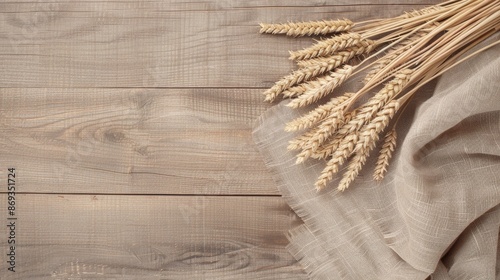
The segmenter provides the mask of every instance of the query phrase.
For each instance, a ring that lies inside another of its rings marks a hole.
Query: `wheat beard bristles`
[[[331,38],[319,41],[312,46],[301,50],[295,51],[290,51],[290,60],[301,60],[332,55],[337,52],[353,46],[359,44],[361,40],[360,34],[356,33],[348,33],[344,34],[340,34]]]
[[[326,187],[327,183],[332,180],[333,176],[339,171],[339,168],[350,155],[351,155],[355,148],[355,146],[358,141],[358,137],[357,133],[346,136],[343,140],[342,140],[338,148],[335,152],[332,157],[327,163],[326,167],[322,172],[315,184],[316,190],[319,191]]]
[[[349,65],[344,65],[342,68],[336,69],[329,74],[325,79],[324,84],[314,88],[306,90],[303,94],[294,99],[286,105],[289,107],[296,108],[307,106],[319,100],[325,96],[331,93],[334,89],[343,84],[345,80],[349,78],[353,72],[354,67]]]
[[[396,130],[394,128],[385,135],[383,144],[378,157],[373,175],[374,180],[379,182],[383,180],[384,177],[387,170],[387,166],[389,165],[389,161],[392,156],[392,154],[395,149],[396,144],[397,136]]]
[[[316,124],[325,119],[329,115],[333,113],[337,108],[337,106],[346,101],[353,96],[353,93],[345,93],[344,95],[337,97],[333,98],[325,104],[319,106],[305,115],[301,117],[295,119],[286,124],[285,131],[295,131],[300,130],[311,127]]]
[[[350,20],[345,19],[343,20],[315,21],[294,23],[274,24],[269,24],[261,23],[260,26],[261,26],[260,33],[281,34],[285,34],[288,36],[292,36],[296,37],[300,36],[325,35],[330,33],[334,33],[343,32],[350,30],[353,24]]]
[[[313,67],[319,65],[325,66],[330,65],[336,65],[332,69],[346,63],[354,57],[359,55],[366,54],[370,53],[376,46],[375,41],[368,39],[364,39],[354,46],[350,47],[338,52],[333,55],[324,57],[313,58],[305,60],[301,60],[296,63],[301,68],[306,68]]]

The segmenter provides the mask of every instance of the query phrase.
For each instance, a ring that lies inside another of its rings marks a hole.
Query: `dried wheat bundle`
[[[392,154],[396,146],[396,128],[398,116],[405,106],[423,85],[457,64],[498,43],[497,41],[465,57],[462,55],[500,29],[500,3],[496,0],[454,0],[419,10],[406,13],[398,17],[354,23],[348,19],[280,24],[261,24],[261,33],[284,34],[291,36],[307,36],[333,34],[332,37],[317,40],[311,47],[290,52],[290,59],[297,62],[299,68],[276,82],[274,86],[264,92],[265,100],[271,102],[279,98],[290,98],[289,107],[298,108],[314,104],[318,105],[308,113],[288,123],[284,129],[288,131],[302,131],[301,135],[290,141],[288,150],[298,150],[297,164],[309,158],[326,159],[326,166],[315,184],[317,190],[324,189],[337,173],[345,166],[338,188],[342,192],[353,182],[377,145],[381,134],[386,131],[373,174],[374,180],[379,181],[383,179]],[[356,92],[341,93],[335,90],[348,79],[360,73],[366,75]],[[325,97],[335,95],[325,102]]]

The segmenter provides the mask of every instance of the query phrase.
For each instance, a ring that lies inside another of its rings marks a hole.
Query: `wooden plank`
[[[21,192],[48,193],[105,193],[128,194],[230,194],[277,195],[276,187],[252,139],[251,132],[253,122],[269,105],[262,101],[261,90],[237,89],[22,89],[0,89],[0,168],[16,167],[22,184]]]
[[[297,39],[259,35],[258,22],[280,22],[337,18],[348,18],[355,20],[399,15],[402,11],[420,7],[428,2],[435,3],[439,1],[413,1],[416,5],[382,5],[408,2],[399,0],[377,1],[371,6],[372,1],[355,2],[334,0],[322,1],[241,1],[217,0],[200,2],[155,0],[151,1],[121,1],[117,2],[83,1],[3,2],[0,6],[0,87],[267,87],[291,69],[293,63],[286,59],[289,50],[301,48],[312,43],[310,38]]]
[[[272,0],[207,0],[203,1],[175,0],[169,0],[170,5],[170,9],[184,9],[188,7],[193,10],[206,9],[207,5],[211,8],[214,2],[219,8],[232,8],[236,7],[240,8],[257,7],[305,7],[328,6],[344,6],[377,5],[396,5],[407,4],[430,5],[436,1],[430,0],[371,0],[339,0],[335,1],[315,0],[310,0],[306,2],[302,0],[288,0],[284,1]],[[45,3],[47,2],[53,5],[64,3],[72,2],[75,0],[49,0],[45,1],[21,0],[15,0],[16,3],[30,3],[34,6],[40,3]],[[78,2],[106,3],[111,2],[129,3],[137,2],[137,0],[79,0]]]
[[[15,215],[16,273],[9,272],[7,260],[9,231],[5,225],[0,228],[0,242],[2,250],[0,273],[2,279],[249,279],[306,279],[302,269],[285,249],[287,242],[285,232],[298,223],[298,219],[279,197],[216,197],[176,196],[70,195],[16,195],[17,205]],[[8,222],[6,210],[2,209],[0,215],[3,224]],[[8,199],[3,193],[0,197],[3,205]]]

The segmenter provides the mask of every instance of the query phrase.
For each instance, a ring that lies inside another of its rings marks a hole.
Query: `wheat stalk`
[[[445,8],[441,6],[431,6],[419,10],[415,10],[410,12],[405,12],[404,15],[405,18],[411,18],[419,16],[433,12],[440,11],[444,10]]]
[[[279,34],[284,34],[288,36],[292,36],[296,37],[300,36],[325,35],[331,33],[345,32],[351,29],[353,22],[349,20],[331,20],[329,21],[314,21],[294,23],[274,24],[269,24],[261,23],[260,26],[261,26],[260,33]]]
[[[372,68],[366,75],[363,81],[365,84],[369,81],[378,73],[383,69],[387,67],[393,60],[406,51],[417,41],[428,33],[423,31],[417,33],[402,41],[388,51],[386,55],[376,61],[374,66]]]

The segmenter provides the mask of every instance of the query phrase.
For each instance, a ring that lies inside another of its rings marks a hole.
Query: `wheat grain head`
[[[374,180],[379,182],[383,180],[384,177],[387,170],[387,166],[389,165],[389,161],[391,157],[396,145],[397,135],[395,128],[394,128],[385,135],[383,144],[378,157],[373,175]]]
[[[352,75],[354,67],[349,65],[345,65],[341,68],[338,68],[331,72],[326,76],[323,84],[311,89],[306,90],[303,94],[292,100],[287,106],[294,108],[304,107],[318,101],[325,96],[331,93],[336,88],[342,84]]]
[[[350,30],[353,25],[352,21],[346,19],[342,20],[314,21],[293,23],[275,24],[271,24],[261,23],[260,26],[261,26],[260,33],[279,34],[284,34],[288,36],[292,36],[296,37],[300,36],[323,35],[327,34],[332,33],[344,32]]]
[[[298,60],[297,65],[301,68],[305,68],[312,67],[318,65],[326,66],[327,65],[335,65],[332,69],[348,62],[354,57],[359,55],[366,54],[370,53],[376,46],[375,41],[368,39],[364,39],[357,44],[335,53],[330,56],[314,58],[303,60]]]
[[[325,188],[328,182],[332,180],[334,175],[338,172],[340,167],[345,161],[353,152],[358,141],[358,133],[353,133],[355,134],[348,135],[340,142],[339,146],[335,151],[331,159],[327,163],[326,167],[324,168],[315,184],[316,190],[319,191]]]
[[[351,33],[340,34],[335,36],[328,39],[321,40],[312,46],[301,50],[295,51],[290,51],[290,60],[301,60],[332,55],[337,52],[353,46],[357,44],[361,41],[361,35],[357,33]]]
[[[335,111],[339,105],[343,103],[352,97],[353,93],[345,93],[344,95],[337,97],[333,98],[326,103],[315,108],[305,115],[301,117],[295,119],[287,123],[285,127],[285,131],[294,131],[303,129],[311,127],[316,124],[325,119],[329,115]]]

